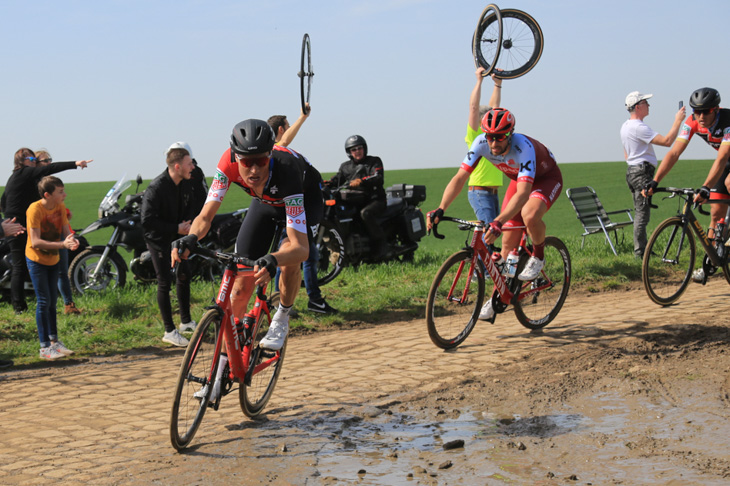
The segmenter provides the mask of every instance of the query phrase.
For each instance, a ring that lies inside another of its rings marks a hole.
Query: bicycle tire
[[[476,324],[483,304],[487,285],[482,264],[476,265],[475,270],[476,282],[472,281],[469,271],[473,254],[473,250],[461,250],[448,257],[436,274],[428,294],[426,309],[426,319],[429,336],[434,344],[443,349],[451,349],[461,344],[468,336]],[[449,300],[448,294],[460,296],[460,301]],[[468,282],[470,291],[464,296],[464,291]]]
[[[262,312],[257,319],[254,338],[250,345],[251,349],[249,367],[256,366],[268,360],[274,360],[270,365],[251,376],[250,383],[241,383],[239,389],[239,399],[241,408],[244,414],[250,418],[256,417],[262,412],[272,395],[283,365],[288,337],[280,351],[266,350],[260,347],[259,343],[268,330],[270,321],[266,313]],[[270,300],[274,301],[275,297],[273,295]]]
[[[300,89],[302,113],[307,113],[308,111],[307,106],[309,103],[311,92],[312,79],[314,75],[311,63],[311,45],[309,36],[305,33],[303,38],[302,45],[300,70],[298,74],[300,78]]]
[[[677,216],[665,220],[658,225],[652,234],[647,244],[642,264],[642,282],[649,298],[658,305],[667,306],[677,301],[685,291],[690,281],[696,257],[696,247],[694,237],[690,229],[686,227],[681,217]]]
[[[206,312],[196,327],[186,351],[178,374],[171,413],[170,430],[171,441],[174,448],[179,451],[187,447],[198,430],[208,406],[208,402],[213,386],[208,386],[204,397],[196,399],[193,395],[211,382],[216,375],[219,361],[216,346],[217,335],[220,329],[221,318],[218,310],[212,309]]]
[[[524,327],[534,330],[543,328],[555,319],[559,313],[569,293],[572,271],[572,266],[569,252],[565,244],[558,237],[548,236],[545,240],[544,250],[545,254],[545,265],[539,276],[535,280],[528,282],[521,282],[521,292],[545,284],[549,281],[553,284],[549,287],[534,294],[522,297],[518,296],[514,303],[515,316]],[[518,271],[522,269],[530,257],[525,254],[521,259]]]
[[[320,225],[317,238],[317,247],[319,254],[317,273],[317,279],[320,286],[324,285],[332,281],[341,273],[345,266],[345,261],[346,253],[344,241],[342,237],[335,227],[327,221],[323,221]]]
[[[502,17],[499,9],[495,4],[490,4],[485,7],[481,14],[472,39],[472,52],[474,59],[475,67],[482,67],[486,70],[482,75],[486,77],[490,75],[494,69],[499,56],[502,44]],[[485,21],[491,17],[491,24]]]
[[[544,38],[541,28],[535,19],[525,12],[515,9],[502,9],[501,14],[501,47],[495,60],[491,65],[483,58],[479,58],[480,64],[498,77],[504,79],[513,79],[524,75],[533,69],[541,57],[544,45]],[[494,15],[485,18],[475,34],[481,38],[494,36],[497,19]]]

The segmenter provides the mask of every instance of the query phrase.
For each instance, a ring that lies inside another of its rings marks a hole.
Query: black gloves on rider
[[[198,241],[197,235],[193,234],[189,234],[181,238],[172,242],[172,248],[177,248],[181,254],[186,250],[190,249],[196,246]]]
[[[278,265],[277,259],[271,254],[268,254],[256,260],[256,265],[260,268],[266,268],[270,275],[271,279],[274,279]]]
[[[658,183],[656,180],[652,180],[644,186],[644,191],[648,194],[649,191],[655,191],[658,185]]]
[[[698,191],[698,195],[704,199],[707,200],[711,199],[710,198],[710,189],[706,186],[702,186]]]

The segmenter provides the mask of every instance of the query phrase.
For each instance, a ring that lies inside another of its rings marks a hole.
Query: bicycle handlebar
[[[688,188],[664,187],[665,188],[657,187],[654,191],[654,193],[663,192],[672,193],[668,198],[672,198],[678,195],[678,194],[686,198],[694,197],[699,191],[698,189]],[[704,203],[713,204],[730,204],[730,199],[723,199],[719,200],[708,200]],[[694,204],[694,208],[698,210],[698,212],[704,215],[710,215],[709,211],[704,210],[700,204]]]
[[[470,228],[477,228],[479,227],[484,228],[483,222],[479,221],[469,221],[458,218],[451,217],[447,216],[443,216],[439,219],[439,223],[434,223],[431,229],[432,229],[435,237],[439,239],[443,239],[446,237],[437,231],[438,224],[444,221],[448,221],[455,222]]]

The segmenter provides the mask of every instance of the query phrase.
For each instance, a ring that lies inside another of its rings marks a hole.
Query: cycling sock
[[[287,307],[280,303],[276,313],[280,315],[281,316],[283,316],[288,317],[293,305]]]
[[[210,396],[210,401],[215,401],[218,397],[220,395],[220,391],[222,379],[222,375],[228,361],[228,358],[226,354],[221,354],[219,358],[219,363],[214,382],[212,392]]]
[[[544,250],[545,244],[544,242],[540,244],[534,244],[533,247],[533,256],[541,260],[544,260]]]

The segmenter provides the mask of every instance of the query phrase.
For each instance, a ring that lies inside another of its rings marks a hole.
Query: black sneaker
[[[339,311],[329,305],[323,297],[321,300],[316,302],[310,300],[308,304],[308,310],[313,312],[325,314],[335,314]]]

